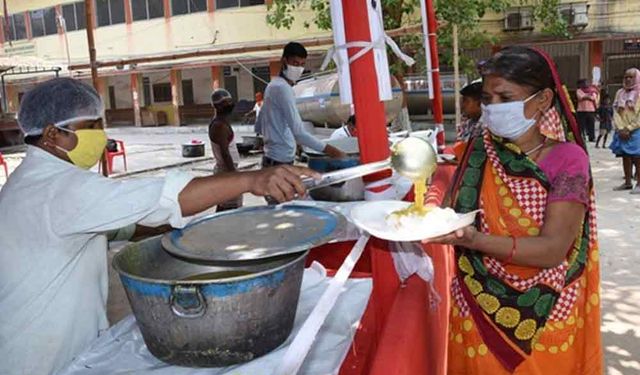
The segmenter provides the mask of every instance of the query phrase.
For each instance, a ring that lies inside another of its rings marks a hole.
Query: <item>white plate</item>
[[[438,162],[453,162],[456,160],[456,156],[455,155],[447,154],[439,154],[438,157]]]
[[[478,210],[465,214],[458,214],[458,219],[450,222],[445,226],[441,226],[434,228],[427,225],[417,231],[413,228],[406,229],[398,228],[388,223],[386,218],[392,213],[410,206],[410,202],[396,201],[373,201],[367,202],[353,208],[351,212],[351,218],[356,225],[361,229],[376,237],[388,240],[401,242],[418,241],[432,238],[447,234],[464,227],[473,224]]]

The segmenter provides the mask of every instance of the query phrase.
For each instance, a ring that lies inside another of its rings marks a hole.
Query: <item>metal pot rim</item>
[[[121,275],[123,275],[138,281],[153,283],[157,283],[169,285],[182,285],[186,284],[190,285],[197,284],[218,284],[227,283],[230,281],[241,281],[255,278],[277,272],[286,268],[306,257],[310,250],[308,249],[300,252],[300,255],[288,262],[277,267],[254,273],[248,275],[232,277],[222,279],[204,280],[178,280],[156,279],[134,275],[125,271],[117,264],[125,249],[122,250],[122,251],[115,255],[112,261],[112,267]],[[199,264],[197,263],[188,261],[187,259],[176,257],[168,252],[164,249],[161,250],[165,252],[170,256],[189,263]],[[236,260],[233,264],[240,264]],[[267,260],[270,258],[264,258]]]

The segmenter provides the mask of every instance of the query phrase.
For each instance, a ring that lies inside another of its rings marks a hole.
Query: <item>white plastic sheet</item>
[[[188,368],[168,365],[158,360],[148,352],[134,318],[130,316],[109,329],[67,367],[55,375],[223,375],[269,375],[281,361],[284,354],[291,342],[329,284],[330,279],[326,277],[326,270],[317,262],[305,271],[302,284],[301,294],[293,330],[286,342],[271,353],[244,364],[222,368]],[[372,279],[349,279],[333,310],[329,315],[300,370],[299,374],[312,375],[324,375],[337,374],[344,359],[350,349],[357,327],[366,307],[372,288]]]
[[[353,104],[349,64],[373,50],[375,68],[377,75],[379,99],[384,102],[392,99],[392,92],[386,48],[387,44],[396,56],[409,66],[414,64],[415,60],[402,52],[393,39],[386,35],[383,25],[382,5],[375,1],[367,2],[367,15],[371,41],[354,41],[346,42],[342,4],[342,0],[330,0],[330,8],[334,41],[334,47],[330,48],[321,66],[321,70],[325,69],[332,58],[337,67],[339,78],[340,99],[342,104]],[[361,48],[358,52],[349,58],[347,48]]]

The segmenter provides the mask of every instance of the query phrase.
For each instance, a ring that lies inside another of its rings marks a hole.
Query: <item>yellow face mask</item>
[[[77,140],[76,146],[71,150],[66,150],[61,147],[55,146],[60,150],[65,152],[73,164],[83,169],[89,169],[95,165],[99,161],[102,156],[107,143],[107,136],[103,129],[81,129],[73,131],[63,128],[58,128],[68,132],[75,133]]]

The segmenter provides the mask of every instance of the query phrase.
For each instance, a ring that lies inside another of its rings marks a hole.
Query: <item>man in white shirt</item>
[[[305,130],[296,105],[295,95],[292,87],[300,78],[303,73],[308,51],[300,44],[295,42],[290,42],[284,48],[282,58],[282,68],[278,77],[274,77],[268,85],[265,91],[263,105],[256,123],[256,131],[264,136],[264,148],[263,167],[285,164],[293,164],[297,144],[308,147],[318,152],[323,152],[333,158],[339,158],[347,156],[343,152],[333,146],[327,145]]]
[[[331,135],[329,139],[331,141],[345,138],[356,137],[357,135],[356,130],[357,132],[355,117],[355,115],[351,115],[347,121],[347,123],[340,128],[335,130]]]
[[[196,178],[184,172],[170,172],[165,178],[140,178],[123,181],[105,178],[88,170],[99,161],[107,142],[103,126],[104,107],[98,94],[93,88],[71,78],[58,78],[40,84],[26,94],[22,100],[18,121],[28,145],[26,156],[19,167],[11,174],[0,193],[0,352],[0,375],[49,375],[62,368],[97,337],[99,332],[107,328],[106,305],[108,285],[107,260],[107,237],[105,233],[137,223],[152,227],[168,223],[177,228],[183,227],[193,215],[246,192],[270,196],[281,201],[293,199],[296,194],[305,194],[300,175],[318,175],[308,169],[284,166],[257,171]]]

